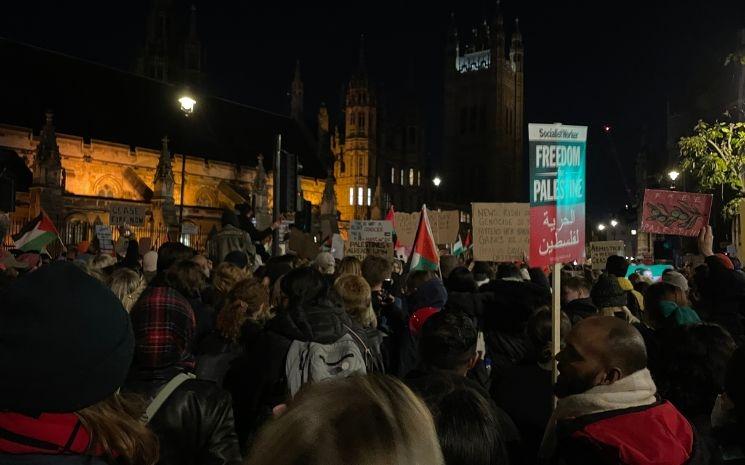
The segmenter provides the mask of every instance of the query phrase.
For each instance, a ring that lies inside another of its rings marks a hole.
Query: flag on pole
[[[469,229],[467,236],[463,245],[464,245],[464,249],[468,249],[472,248],[472,237],[471,232]]]
[[[41,251],[48,245],[55,241],[60,240],[59,234],[50,218],[46,214],[43,210],[38,216],[23,227],[20,232],[12,236],[15,244],[15,248],[24,251]]]
[[[459,256],[463,254],[465,250],[464,246],[461,240],[460,234],[458,234],[458,238],[456,242],[453,247],[453,253],[455,256]]]
[[[391,205],[384,219],[391,222],[393,231],[393,239],[395,256],[405,256],[404,247],[400,243],[398,239],[396,231],[395,216],[394,206]]]
[[[439,270],[439,253],[431,229],[427,213],[426,205],[423,205],[419,223],[417,229],[411,255],[409,259],[410,270]]]

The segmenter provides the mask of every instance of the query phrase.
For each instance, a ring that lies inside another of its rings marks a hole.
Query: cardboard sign
[[[460,226],[460,215],[457,210],[439,211],[428,210],[428,216],[435,241],[438,244],[451,244],[456,241]],[[420,212],[411,213],[395,212],[394,219],[396,226],[396,232],[399,243],[406,248],[410,248],[414,242],[415,236],[419,221]]]
[[[143,206],[115,203],[110,203],[110,217],[109,221],[111,225],[120,225],[141,226],[144,224],[146,211],[147,207]]]
[[[530,204],[530,266],[542,267],[553,264],[584,260],[585,250],[585,170],[587,126],[567,126],[555,124],[529,124]]]
[[[98,240],[99,248],[102,252],[111,252],[114,250],[112,229],[109,226],[97,224],[95,227],[95,234]]]
[[[659,190],[645,189],[641,231],[649,233],[673,235],[693,237],[697,236],[702,227],[708,224],[712,202],[712,195],[686,192]]]
[[[589,253],[592,260],[592,270],[604,270],[605,268],[608,257],[616,255],[625,256],[625,245],[623,241],[599,241],[595,242],[591,242]]]
[[[314,242],[313,236],[294,227],[289,229],[289,241],[288,243],[289,249],[293,251],[301,258],[313,261],[319,252],[319,246]]]
[[[393,230],[391,221],[370,221],[352,220],[349,231],[349,241],[346,255],[355,256],[362,261],[367,255],[393,258]]]
[[[493,261],[497,262],[522,261],[527,257],[529,249],[530,233],[530,208],[528,203],[472,203],[473,221],[473,247],[474,259],[480,261]]]

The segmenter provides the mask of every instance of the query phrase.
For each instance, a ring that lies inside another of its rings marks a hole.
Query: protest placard
[[[460,215],[457,210],[437,211],[428,209],[428,216],[435,241],[438,244],[451,244],[456,241],[460,226]],[[411,213],[395,212],[394,216],[396,227],[396,234],[399,242],[403,247],[410,248],[414,241],[416,231],[419,221],[420,212]]]
[[[118,225],[141,226],[144,224],[147,207],[146,206],[117,203],[112,202],[110,205],[109,215],[109,223],[112,225]]]
[[[528,253],[530,232],[530,208],[528,203],[472,203],[473,231],[473,250],[475,260],[500,262],[524,260]]]
[[[393,240],[392,236],[393,232],[391,221],[379,220],[374,221],[352,220],[349,230],[349,243],[346,251],[346,255],[354,256],[362,260],[369,255],[393,258]]]
[[[592,260],[592,270],[604,270],[605,268],[608,257],[616,255],[621,256],[625,256],[625,245],[623,241],[598,241],[590,243],[589,253]]]
[[[708,224],[712,202],[712,195],[686,192],[645,189],[641,231],[649,233],[696,237],[702,227]]]
[[[96,224],[95,227],[95,234],[98,241],[99,247],[102,252],[106,252],[111,253],[114,249],[113,240],[113,236],[111,228],[107,225]]]

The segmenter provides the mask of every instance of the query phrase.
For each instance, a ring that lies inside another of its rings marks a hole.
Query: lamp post
[[[192,115],[197,102],[194,97],[191,96],[187,89],[178,100],[182,112],[187,118]],[[181,232],[183,225],[184,199],[185,183],[186,153],[182,154],[181,178],[180,195],[179,220],[179,227]]]
[[[667,173],[668,178],[671,180],[671,189],[675,190],[676,186],[676,181],[680,174],[677,170],[673,169]]]
[[[433,201],[438,200],[439,200],[439,188],[442,182],[442,179],[438,176],[436,175],[432,180],[435,189],[433,199]],[[437,202],[432,202],[435,203]]]

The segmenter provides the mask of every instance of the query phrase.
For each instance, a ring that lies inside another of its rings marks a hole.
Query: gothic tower
[[[377,169],[376,164],[377,104],[375,91],[370,83],[366,68],[364,56],[364,42],[361,40],[358,65],[347,87],[344,109],[344,140],[342,148],[338,152],[334,170],[336,181],[336,189],[342,220],[363,219],[367,217],[368,208],[372,202],[372,183]]]
[[[498,6],[492,21],[485,21],[476,27],[465,37],[459,36],[454,17],[448,35],[444,65],[444,103],[443,152],[444,172],[448,174],[442,186],[453,203],[465,205],[473,201],[519,201],[528,193],[523,179],[523,51],[522,37],[517,27],[512,35],[508,54],[504,21]]]

